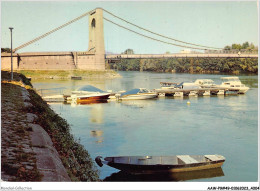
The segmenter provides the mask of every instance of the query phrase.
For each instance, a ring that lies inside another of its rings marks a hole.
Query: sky
[[[10,47],[10,32],[9,27],[13,27],[13,49],[43,34],[97,7],[101,7],[124,19],[157,33],[176,39],[187,42],[201,45],[221,48],[234,43],[243,43],[247,41],[258,46],[258,14],[257,1],[140,1],[79,1],[41,1],[1,1],[1,48]],[[177,53],[186,48],[178,47],[157,42],[137,35],[110,23],[104,20],[104,35],[106,52],[119,53],[123,52],[128,48],[133,49],[136,54],[161,54],[166,52]],[[88,48],[88,17],[84,18],[22,49],[17,52],[37,52],[60,51],[86,51]],[[165,41],[177,44],[179,43],[162,38],[143,31],[139,30],[132,26],[122,22],[106,13],[103,13],[105,17],[115,22],[145,35]]]

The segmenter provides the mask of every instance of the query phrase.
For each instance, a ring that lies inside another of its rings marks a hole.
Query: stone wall
[[[11,56],[6,57],[2,56],[1,57],[1,70],[11,70]],[[18,66],[17,57],[13,57],[13,69],[16,70],[18,69]]]
[[[96,55],[95,53],[83,52],[36,52],[34,53],[17,53],[13,54],[13,69],[16,70],[73,70],[77,69],[84,70],[105,70],[105,63],[97,62],[98,58],[100,61],[100,55]],[[1,56],[1,70],[11,70],[11,53],[3,53]],[[105,59],[104,57],[101,59]]]
[[[100,55],[85,53],[78,52],[76,55],[76,57],[77,69],[86,70],[105,70],[105,64],[103,63],[97,62],[97,60],[100,56]],[[103,59],[105,59],[104,56],[103,54]]]
[[[43,69],[50,70],[67,70],[76,69],[76,66],[73,59],[72,54],[65,54],[61,55],[50,55],[22,56],[18,57],[19,61],[18,60],[19,69],[24,70],[39,70]]]

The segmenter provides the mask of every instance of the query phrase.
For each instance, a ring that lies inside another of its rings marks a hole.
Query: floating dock
[[[202,96],[221,95],[234,95],[239,94],[239,89],[233,88],[217,88],[213,87],[215,88],[207,88],[187,89],[157,89],[151,90],[159,95],[157,96],[172,96],[176,97],[191,96]],[[72,100],[71,95],[59,94],[53,94],[55,95],[42,96],[43,99],[48,102],[71,102]],[[110,99],[116,98],[116,94],[111,92]],[[58,88],[56,89],[61,89],[59,88]]]
[[[70,97],[69,95],[68,95],[53,95],[49,96],[41,97],[44,98],[42,99],[48,102],[66,102],[69,96]]]
[[[239,90],[240,89],[231,88],[233,89],[221,88],[198,88],[196,89],[155,89],[154,91],[160,95],[158,96],[173,96],[177,97],[188,96],[202,96],[219,95],[225,95],[228,93],[234,94],[238,94]]]
[[[82,80],[82,77],[80,76],[71,76],[71,80]]]

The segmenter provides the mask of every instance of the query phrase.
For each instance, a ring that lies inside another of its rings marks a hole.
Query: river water
[[[125,101],[121,102],[113,101],[105,103],[82,105],[75,105],[59,103],[50,104],[53,110],[67,120],[70,125],[72,133],[89,152],[93,160],[96,156],[149,155],[192,155],[219,154],[224,156],[226,160],[222,168],[200,174],[187,174],[180,178],[176,178],[171,175],[161,176],[130,176],[108,166],[98,167],[100,171],[100,178],[106,181],[176,181],[180,180],[193,181],[231,181],[257,181],[258,177],[258,75],[248,76],[238,76],[242,82],[251,88],[245,95],[235,95],[221,96],[176,98],[170,97],[160,98],[153,100]],[[226,75],[188,74],[154,73],[148,72],[119,72],[123,78],[111,79],[71,80],[38,80],[32,81],[34,88],[39,89],[65,87],[65,93],[87,84],[93,85],[101,89],[118,91],[141,87],[151,89],[160,88],[160,82],[171,82],[194,81],[202,78],[212,79],[217,84],[221,83],[220,78]]]

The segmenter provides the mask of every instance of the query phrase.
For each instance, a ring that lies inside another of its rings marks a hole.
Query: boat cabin
[[[222,85],[227,85],[227,86],[240,88],[241,87],[245,87],[245,85],[241,83],[241,82],[238,77],[223,77],[221,78],[222,82]]]

